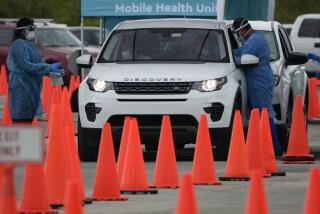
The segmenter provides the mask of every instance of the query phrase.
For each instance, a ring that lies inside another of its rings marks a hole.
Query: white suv
[[[220,21],[201,19],[157,19],[151,20],[126,21],[117,25],[109,35],[100,52],[96,63],[92,66],[92,58],[88,55],[84,55],[76,59],[80,67],[92,67],[88,77],[82,82],[79,88],[79,124],[78,135],[79,153],[81,160],[91,161],[96,159],[101,131],[104,122],[111,122],[116,149],[118,147],[125,116],[134,116],[138,118],[142,142],[148,150],[156,150],[157,146],[162,115],[170,115],[176,148],[183,148],[186,143],[194,143],[199,118],[201,114],[207,114],[216,159],[227,159],[233,115],[236,109],[242,110],[243,120],[246,125],[248,120],[246,82],[242,67],[253,66],[260,61],[254,55],[242,60],[242,65],[235,65],[233,58],[232,49],[238,48],[239,44],[231,31],[227,21]],[[287,133],[291,116],[286,115],[291,113],[293,97],[297,93],[305,95],[307,86],[305,73],[298,64],[304,63],[307,59],[304,54],[293,53],[290,41],[279,23],[273,22],[251,22],[253,27],[264,32],[272,51],[270,58],[275,77],[275,93],[273,101],[278,127],[284,137],[283,144],[287,143]],[[295,84],[291,84],[292,77],[296,79]]]
[[[297,51],[305,52],[306,53],[311,52],[320,55],[320,14],[305,14],[297,17],[293,25],[290,36],[294,47]],[[320,65],[319,65],[311,60],[306,63],[306,71],[308,75],[313,76],[315,75],[315,72],[320,71]]]

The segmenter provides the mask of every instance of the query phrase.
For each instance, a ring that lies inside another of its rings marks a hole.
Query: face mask
[[[26,37],[26,39],[29,40],[34,40],[35,38],[35,31],[27,31],[26,34],[27,32]]]

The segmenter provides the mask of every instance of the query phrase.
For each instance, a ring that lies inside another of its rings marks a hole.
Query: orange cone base
[[[158,194],[158,190],[121,190],[120,193],[123,194]]]
[[[90,198],[86,198],[82,201],[83,203],[84,204],[92,204],[93,200]]]
[[[122,197],[118,198],[91,198],[92,201],[127,201],[128,199],[128,197]]]
[[[164,186],[154,185],[150,185],[149,188],[156,189],[176,189],[180,187],[178,186],[170,186],[162,185]]]
[[[194,185],[219,185],[223,184],[219,181],[214,181],[216,182],[209,182],[211,183],[205,182],[193,182]]]
[[[310,164],[314,163],[315,160],[314,155],[310,154],[311,155],[283,155],[282,158],[282,162],[285,164]]]
[[[277,177],[278,176],[286,176],[286,172],[283,172],[279,171],[277,172],[271,173],[271,176]]]
[[[250,179],[250,177],[219,177],[219,180],[222,181],[249,181]]]
[[[63,204],[50,204],[50,207],[53,209],[59,210],[58,209],[63,207]]]
[[[50,210],[42,211],[44,210],[39,211],[40,210],[36,211],[26,211],[28,212],[22,211],[17,212],[20,214],[40,214],[38,213],[45,214],[58,214],[58,210]]]

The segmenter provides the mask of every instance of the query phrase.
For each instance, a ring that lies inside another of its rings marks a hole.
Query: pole
[[[100,23],[99,27],[100,25],[99,38],[99,45],[102,45],[102,32],[103,18],[100,18]]]
[[[81,50],[81,55],[85,54],[84,53],[84,19],[85,18],[81,17],[81,43],[82,41]]]

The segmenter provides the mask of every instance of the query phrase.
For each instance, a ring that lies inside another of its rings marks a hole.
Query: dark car
[[[40,50],[42,55],[47,63],[61,62],[62,66],[66,72],[65,78],[65,83],[68,84],[70,77],[72,73],[68,68],[68,57],[72,54],[77,50],[81,49],[81,41],[68,30],[66,25],[62,24],[56,24],[48,22],[34,22],[37,26],[36,42]],[[0,22],[0,64],[5,64],[9,48],[14,38],[14,32],[16,28],[16,24],[13,22]],[[88,51],[94,55],[97,55],[99,49],[89,48]]]

